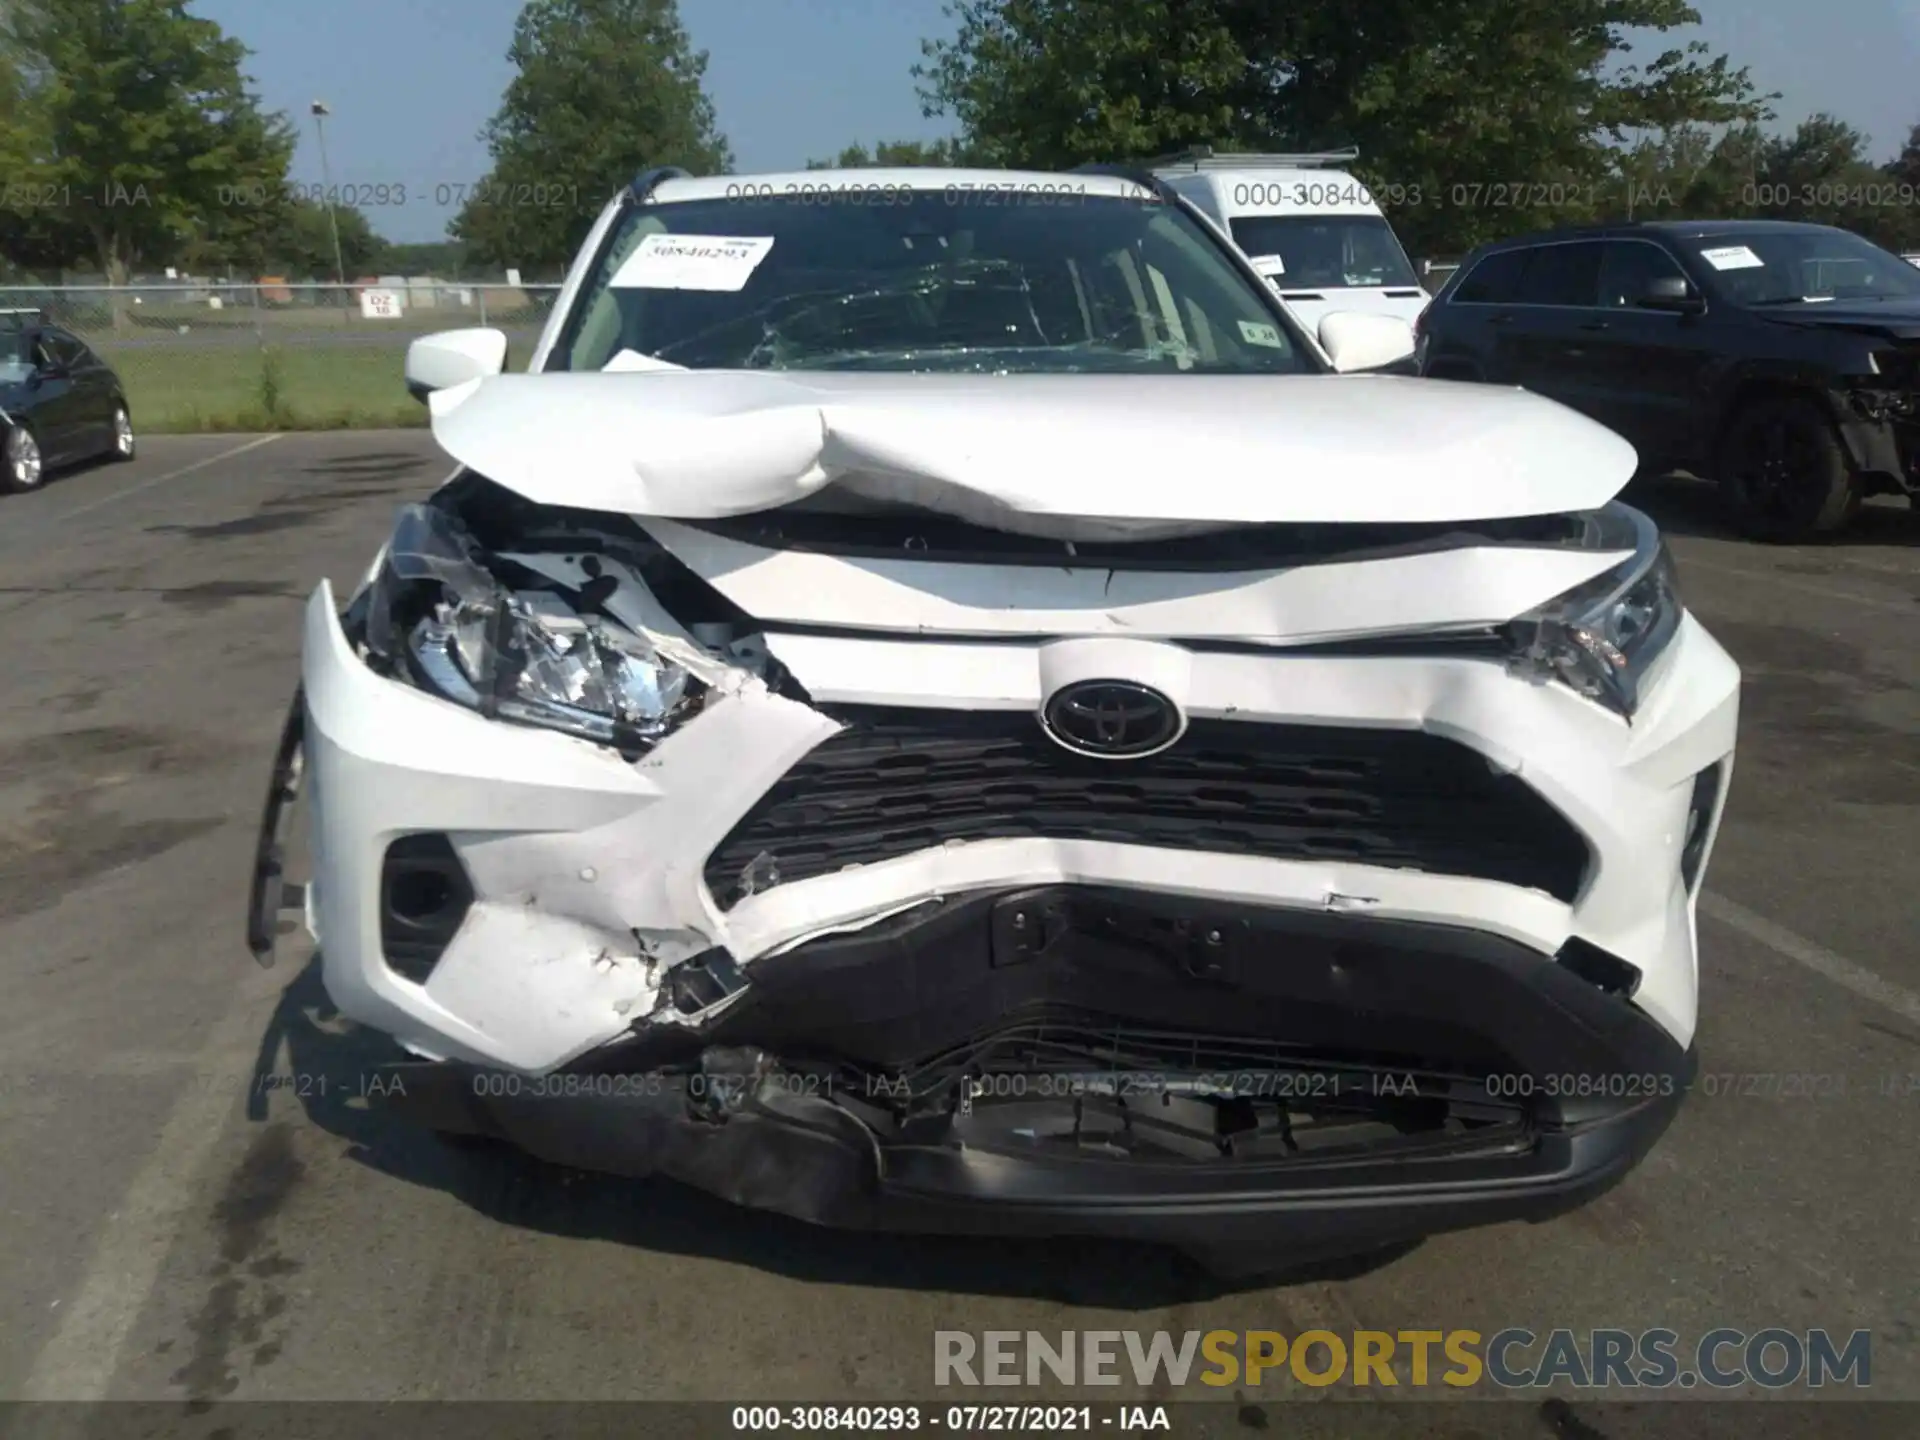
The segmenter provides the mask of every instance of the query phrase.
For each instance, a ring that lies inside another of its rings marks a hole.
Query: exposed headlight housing
[[[1910,423],[1920,418],[1920,344],[1909,344],[1872,350],[1868,355],[1868,369],[1873,379],[1862,378],[1847,390],[1847,403],[1855,413],[1873,423]]]
[[[1672,555],[1653,522],[1645,515],[1624,505],[1611,505],[1596,515],[1596,522],[1633,543],[1632,558],[1516,619],[1508,629],[1515,646],[1512,669],[1530,679],[1558,681],[1630,719],[1638,708],[1645,678],[1676,632],[1684,613]]]
[[[1904,390],[1858,388],[1848,391],[1848,404],[1861,417],[1875,423],[1911,420],[1920,415],[1920,395]]]
[[[1894,387],[1920,387],[1920,344],[1910,344],[1869,351],[1868,367],[1873,376],[1880,377],[1880,385]]]
[[[367,595],[366,645],[399,677],[491,718],[553,729],[634,753],[650,748],[701,707],[708,688],[686,665],[599,607],[620,584],[590,557],[583,562],[591,579],[577,591],[567,592],[529,570],[520,585],[512,561],[494,557],[485,563],[476,544],[446,512],[431,505],[404,506]]]

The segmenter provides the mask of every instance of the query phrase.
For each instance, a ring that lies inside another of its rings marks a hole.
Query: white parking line
[[[96,1247],[85,1268],[78,1292],[63,1305],[59,1328],[40,1353],[19,1394],[20,1399],[94,1401],[106,1398],[128,1335],[154,1289],[214,1149],[227,1130],[237,1098],[233,1086],[188,1084],[161,1130],[144,1165],[128,1187],[119,1207],[107,1217]],[[236,987],[229,1010],[218,1021],[195,1060],[196,1074],[247,1074],[255,1062],[265,1011],[271,1008],[274,986],[259,975]]]
[[[1884,1008],[1920,1026],[1920,995],[1884,978],[1868,968],[1800,936],[1773,921],[1715,893],[1702,893],[1698,907],[1712,918],[1752,938],[1778,954],[1843,987],[1859,997]]]
[[[48,518],[49,524],[71,519],[165,482],[197,471],[285,438],[281,432],[257,437],[236,447],[140,481],[121,490],[95,497],[87,502]]]

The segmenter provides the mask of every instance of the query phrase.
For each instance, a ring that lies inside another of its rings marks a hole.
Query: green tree
[[[268,263],[291,278],[330,280],[336,276],[333,231],[325,205],[301,196],[287,205],[285,222],[269,246]],[[338,227],[341,263],[348,281],[364,274],[379,263],[386,244],[374,231],[365,214],[355,206],[333,206],[333,221]]]
[[[186,0],[11,0],[6,13],[7,47],[22,57],[23,101],[35,120],[30,137],[36,183],[70,198],[55,237],[69,260],[91,257],[113,283],[124,283],[135,264],[170,261],[212,222],[224,198],[240,188],[281,186],[294,143],[285,117],[262,110],[240,68],[248,51],[215,23],[188,13]]]
[[[508,56],[516,70],[498,111],[481,134],[492,156],[492,170],[475,188],[449,228],[477,263],[533,269],[563,264],[571,257],[604,202],[648,166],[673,164],[701,173],[725,172],[732,159],[702,85],[707,54],[693,50],[673,0],[529,0],[518,19]]]
[[[17,14],[0,9],[0,170],[11,187],[25,182],[30,171],[45,154],[44,118],[35,102],[32,57],[22,48]]]
[[[929,142],[916,140],[880,141],[869,151],[865,145],[857,143],[846,147],[834,158],[826,160],[810,160],[805,164],[808,170],[856,168],[933,166],[937,167],[962,166],[972,163],[958,140],[944,138]]]
[[[1898,181],[1920,188],[1920,122],[1916,122],[1910,130],[1901,152],[1888,167],[1888,174]]]
[[[1886,168],[1885,175],[1892,188],[1896,213],[1891,227],[1899,249],[1906,251],[1920,251],[1920,123],[1916,123],[1910,130],[1902,150]]]
[[[1616,152],[1612,182],[1601,186],[1597,219],[1642,220],[1725,216],[1743,213],[1750,206],[1743,198],[1753,177],[1747,157],[1758,140],[1758,128],[1743,127],[1716,135],[1712,126],[1687,123],[1646,134]]]
[[[10,280],[46,278],[74,259],[82,237],[72,223],[72,187],[60,181],[48,168],[51,151],[44,94],[47,87],[46,65],[30,49],[23,8],[0,4],[0,185],[0,266]]]
[[[1197,143],[1230,144],[1252,136],[1243,111],[1251,90],[1248,42],[1260,23],[1249,13],[1235,32],[1233,0],[954,0],[943,8],[959,25],[952,40],[922,42],[925,63],[916,66],[924,114],[956,117],[966,143],[988,164],[1062,168],[1086,161],[1126,159]]]
[[[0,272],[14,280],[43,268],[57,269],[72,254],[74,233],[68,222],[68,189],[50,181],[43,166],[49,154],[43,106],[39,103],[37,66],[18,33],[18,12],[0,11],[0,188]]]
[[[955,36],[925,43],[917,74],[925,113],[957,118],[965,141],[992,162],[1058,167],[1086,161],[1140,158],[1196,144],[1243,150],[1291,150],[1354,143],[1362,152],[1357,171],[1393,200],[1394,224],[1415,251],[1458,250],[1500,233],[1587,218],[1608,202],[1621,150],[1637,132],[1765,119],[1766,103],[1746,74],[1698,42],[1662,50],[1642,65],[1629,63],[1639,31],[1669,31],[1699,21],[1685,0],[1261,0],[951,0]]]
[[[1853,230],[1895,250],[1920,244],[1920,208],[1913,203],[1917,182],[1904,179],[1901,157],[1882,167],[1868,161],[1868,137],[1828,114],[1815,114],[1787,134],[1770,134],[1754,123],[1731,127],[1715,137],[1706,126],[1684,126],[1643,138],[1619,153],[1617,196],[1602,218],[1717,218],[1756,217],[1835,225]]]
[[[425,242],[388,243],[379,260],[381,267],[388,272],[415,275],[427,274],[451,279],[464,276],[468,265],[463,244],[452,240]]]
[[[1866,158],[1867,137],[1860,131],[1827,113],[1811,115],[1790,133],[1767,137],[1758,155],[1758,175],[1781,189],[1795,192],[1795,206],[1818,206],[1818,200],[1800,197],[1798,192],[1811,190],[1815,185],[1830,185],[1871,167]]]
[[[333,234],[326,205],[305,195],[260,189],[226,194],[216,208],[201,218],[200,230],[181,256],[191,269],[211,271],[229,268],[248,275],[278,275],[293,279],[332,281],[336,274]],[[355,207],[336,204],[333,208],[340,241],[340,259],[349,281],[378,264],[388,243],[375,233],[365,214]]]
[[[1841,226],[1870,232],[1879,228],[1874,201],[1885,176],[1867,158],[1868,137],[1828,113],[1811,115],[1788,135],[1770,137],[1760,150],[1757,199],[1769,217]]]

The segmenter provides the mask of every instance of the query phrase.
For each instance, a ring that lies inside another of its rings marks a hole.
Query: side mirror
[[[1412,325],[1396,317],[1360,312],[1335,312],[1324,317],[1318,328],[1318,338],[1338,374],[1378,369],[1412,359],[1416,349],[1416,339]]]
[[[404,366],[408,392],[423,402],[432,392],[457,386],[471,380],[496,375],[504,369],[508,340],[504,332],[496,328],[478,327],[439,332],[418,338],[409,345]]]
[[[1684,278],[1677,276],[1663,276],[1653,280],[1637,302],[1639,308],[1676,313],[1698,313],[1705,310],[1705,302]]]

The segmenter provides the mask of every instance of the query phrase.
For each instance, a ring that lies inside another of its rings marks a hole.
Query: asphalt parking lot
[[[424,432],[149,439],[134,464],[90,469],[0,504],[0,622],[8,661],[0,708],[0,1286],[0,1395],[56,1398],[882,1399],[930,1396],[934,1330],[1620,1328],[1871,1329],[1875,1396],[1920,1400],[1920,731],[1920,515],[1878,504],[1837,544],[1765,550],[1724,536],[1698,486],[1669,480],[1639,497],[1671,530],[1689,603],[1746,668],[1741,745],[1730,808],[1703,902],[1702,1072],[1741,1079],[1693,1096],[1674,1129],[1629,1181],[1588,1209],[1552,1223],[1447,1235],[1365,1273],[1234,1289],[1170,1256],[1118,1246],[918,1241],[837,1235],[727,1209],[691,1193],[575,1175],[495,1153],[458,1151],[371,1115],[337,1084],[325,1094],[297,1077],[351,1073],[370,1043],[333,1015],[303,950],[263,973],[241,944],[244,893],[267,767],[296,672],[299,607],[319,575],[353,586],[403,499],[427,492],[447,468]]]

